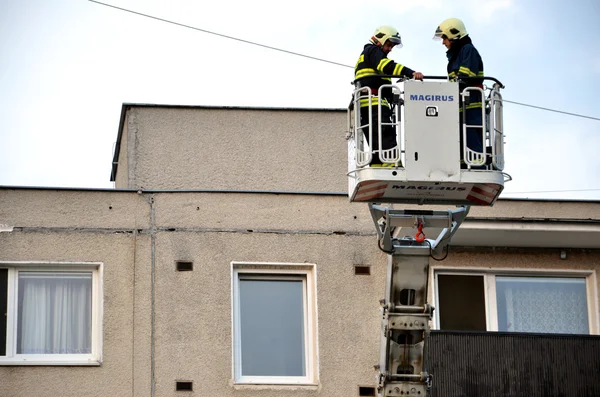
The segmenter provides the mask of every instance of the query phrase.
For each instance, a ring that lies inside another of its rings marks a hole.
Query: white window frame
[[[47,366],[58,365],[63,366],[67,365],[80,366],[97,366],[102,364],[102,338],[103,304],[103,262],[58,262],[0,261],[0,268],[8,269],[7,306],[6,355],[0,357],[0,366],[30,365]],[[92,272],[92,295],[91,354],[16,354],[17,330],[18,271],[65,272]]]
[[[432,323],[433,329],[439,329],[440,318],[439,318],[441,308],[437,291],[438,275],[482,276],[484,283],[485,309],[487,331],[498,331],[498,319],[496,295],[496,277],[514,276],[515,277],[562,277],[585,278],[588,319],[588,333],[592,335],[597,335],[600,331],[598,308],[597,278],[595,270],[544,269],[530,268],[488,268],[472,267],[466,268],[460,267],[430,266],[430,275],[431,285],[434,296],[435,307],[440,309],[436,310]]]
[[[234,385],[318,385],[318,378],[317,308],[316,275],[316,264],[296,263],[252,262],[231,262],[231,273],[232,343],[232,373]],[[240,339],[241,331],[240,317],[239,286],[240,274],[262,277],[266,279],[284,280],[297,278],[303,280],[303,292],[305,353],[305,376],[242,376],[241,369],[241,343]]]

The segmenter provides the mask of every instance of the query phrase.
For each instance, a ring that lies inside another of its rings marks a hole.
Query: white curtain
[[[499,331],[554,333],[583,334],[589,333],[585,278],[519,277],[496,277]]]
[[[19,272],[18,285],[17,350],[17,354],[91,354],[92,283],[92,272],[69,273],[55,272]]]

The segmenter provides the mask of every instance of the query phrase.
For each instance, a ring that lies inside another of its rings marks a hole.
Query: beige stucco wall
[[[346,189],[347,145],[345,138],[346,116],[344,111],[243,109],[147,107],[133,105],[126,108],[127,117],[123,127],[116,188],[175,189],[275,190],[285,191],[338,192]],[[122,169],[124,152],[128,153],[127,167]],[[128,183],[124,183],[124,176],[128,172]]]
[[[101,262],[103,267],[103,361],[100,367],[0,366],[0,396],[23,397],[37,396],[130,395],[134,388],[143,395],[149,395],[148,347],[150,340],[150,328],[147,293],[150,276],[144,268],[149,255],[149,237],[133,231],[148,228],[148,209],[146,205],[139,206],[140,198],[130,193],[38,190],[0,190],[0,223],[15,227],[13,231],[0,233],[0,261],[65,262]]]
[[[358,385],[375,385],[375,366],[379,356],[379,300],[384,294],[386,257],[377,247],[374,227],[366,204],[350,204],[344,196],[228,193],[171,193],[18,189],[0,189],[0,223],[14,226],[13,232],[0,232],[0,261],[91,261],[104,263],[104,303],[103,362],[100,367],[0,367],[0,396],[78,396],[83,395],[150,396],[153,367],[156,396],[175,396],[183,394],[175,391],[175,380],[193,380],[195,396],[280,396],[284,393],[296,396],[321,395],[325,396],[356,395]],[[231,307],[231,261],[315,263],[317,275],[319,374],[319,387],[284,392],[279,388],[236,388],[232,386]],[[547,252],[514,250],[480,251],[456,249],[442,265],[447,266],[550,268],[600,270],[600,252],[571,249],[567,260],[558,260],[558,249]],[[531,216],[535,219],[589,217],[600,218],[598,204],[540,202],[530,207],[530,202],[502,201],[493,209],[477,209],[479,218],[492,218],[496,213],[517,220]],[[194,261],[194,272],[176,272],[176,260]],[[353,270],[355,264],[371,265],[371,276],[355,276]]]

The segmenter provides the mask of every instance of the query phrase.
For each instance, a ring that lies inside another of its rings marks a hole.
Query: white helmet
[[[449,18],[442,22],[437,28],[434,35],[433,40],[439,40],[443,38],[443,36],[450,40],[461,39],[468,35],[464,23],[460,19],[454,18]]]
[[[374,45],[383,46],[388,40],[393,43],[400,49],[402,45],[401,37],[398,31],[394,28],[390,26],[382,26],[377,28],[370,40]]]

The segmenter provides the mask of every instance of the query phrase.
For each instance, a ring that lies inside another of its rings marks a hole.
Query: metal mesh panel
[[[600,336],[479,332],[465,332],[431,331],[426,338],[424,357],[425,368],[434,378],[430,397],[475,396],[500,397],[520,396],[537,397],[575,397],[600,396]]]

